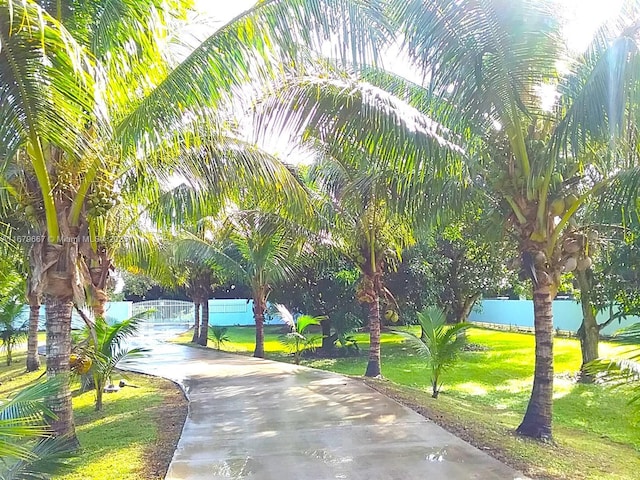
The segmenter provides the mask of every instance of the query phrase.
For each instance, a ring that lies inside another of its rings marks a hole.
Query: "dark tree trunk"
[[[331,322],[330,317],[326,319],[321,321],[322,337],[321,350],[325,356],[329,356],[333,350],[333,345],[334,343],[331,334]]]
[[[583,319],[577,333],[580,341],[581,348],[582,362],[580,376],[580,381],[584,383],[593,383],[594,377],[586,372],[586,365],[599,357],[600,328],[597,322],[595,309],[592,303],[591,290],[590,272],[588,271],[576,271],[575,274],[580,291],[580,296]]]
[[[200,304],[198,301],[194,301],[194,329],[192,338],[191,342],[193,343],[197,343],[199,338],[200,320]]]
[[[456,314],[456,323],[460,323],[467,322],[470,314],[473,308],[477,301],[480,297],[480,294],[476,294],[469,297],[465,297],[460,309]]]
[[[27,352],[26,368],[28,372],[37,371],[40,367],[40,362],[38,352],[38,332],[39,324],[40,302],[37,295],[29,295],[29,308],[30,306]]]
[[[202,303],[202,316],[201,320],[200,333],[198,343],[203,346],[207,346],[209,329],[209,301],[207,297]]]
[[[552,440],[552,415],[553,393],[553,327],[552,304],[552,286],[547,282],[542,281],[534,287],[535,346],[535,364],[533,388],[525,415],[517,430],[519,434],[537,439]]]
[[[369,303],[369,313],[368,318],[369,322],[370,340],[369,358],[365,374],[368,377],[376,377],[381,375],[381,360],[380,339],[381,329],[379,303],[379,298],[376,288],[369,294],[373,297],[373,301]]]
[[[66,377],[61,383],[57,394],[47,399],[48,406],[56,417],[50,424],[56,436],[64,436],[68,438],[72,445],[78,445],[74,423],[70,389],[69,385],[70,367],[69,361],[71,349],[71,319],[73,304],[71,300],[47,295],[46,299],[47,365],[47,378],[61,376]]]
[[[256,342],[253,356],[259,358],[264,358],[265,355],[264,350],[264,319],[266,307],[266,299],[259,295],[254,296],[254,303],[253,310],[256,329]]]

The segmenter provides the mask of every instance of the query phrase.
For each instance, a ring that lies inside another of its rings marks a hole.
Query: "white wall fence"
[[[533,300],[516,300],[486,299],[478,303],[470,315],[469,320],[473,322],[502,325],[515,328],[520,327],[533,329],[534,325]],[[582,321],[582,313],[581,306],[576,300],[554,300],[553,305],[554,328],[561,330],[576,333]],[[640,321],[639,317],[631,316],[620,321],[616,320],[602,330],[602,335],[612,335],[616,330]],[[608,317],[608,312],[599,314],[597,318],[599,323],[605,322]]]
[[[108,302],[106,308],[106,319],[111,323],[129,318],[142,312],[149,311],[147,324],[182,325],[186,327],[193,324],[194,312],[192,302],[168,300],[156,300],[145,302]],[[533,302],[529,300],[516,300],[486,299],[478,303],[471,313],[469,320],[478,323],[499,325],[508,328],[534,329]],[[253,314],[253,301],[245,299],[210,299],[209,304],[209,325],[242,326],[254,325]],[[556,329],[575,333],[582,322],[582,313],[580,304],[574,300],[557,300],[553,302],[554,325]],[[631,316],[620,321],[616,320],[602,331],[603,335],[610,335],[620,328],[639,322],[639,317]],[[73,324],[74,328],[82,328],[84,324],[78,315],[74,313]],[[601,324],[607,319],[607,313],[598,314],[598,320]],[[28,307],[25,307],[21,320],[25,322],[28,318]],[[44,328],[44,307],[40,313],[41,328]],[[269,323],[281,323],[280,318],[270,319]]]

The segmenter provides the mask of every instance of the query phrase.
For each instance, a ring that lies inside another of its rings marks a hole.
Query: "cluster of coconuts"
[[[574,232],[563,239],[562,248],[563,270],[566,273],[576,270],[580,271],[584,271],[588,269],[592,266],[593,262],[586,252],[585,246],[586,246],[589,239],[588,236],[583,233]],[[591,232],[590,236],[595,236],[596,232]]]
[[[86,355],[82,354],[74,354],[76,353],[70,355],[70,369],[75,373],[79,375],[84,375],[88,373],[93,363],[91,358]]]
[[[68,192],[74,191],[77,187],[77,180],[72,172],[70,168],[61,168],[56,172],[56,186],[58,190]]]
[[[106,183],[101,182],[94,184],[87,196],[86,203],[89,214],[95,217],[103,216],[112,208],[121,202],[121,198],[118,192],[113,187]]]
[[[394,310],[390,308],[386,310],[384,315],[386,320],[387,320],[393,323],[397,323],[399,319],[399,314]]]
[[[574,194],[570,193],[563,198],[562,197],[554,199],[549,206],[551,214],[554,216],[562,216],[566,210],[570,209],[580,199]]]

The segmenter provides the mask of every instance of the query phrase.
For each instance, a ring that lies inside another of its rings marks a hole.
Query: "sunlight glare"
[[[610,0],[605,2],[601,0],[555,0],[561,7],[562,14],[566,21],[564,32],[568,47],[572,52],[580,52],[584,51],[590,42],[597,29],[605,22],[615,17],[619,12],[623,4],[623,0]]]

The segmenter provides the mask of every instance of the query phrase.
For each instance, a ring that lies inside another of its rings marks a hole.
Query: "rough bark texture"
[[[194,300],[194,325],[193,334],[191,342],[193,343],[197,343],[199,338],[200,324],[200,305],[199,301]]]
[[[595,310],[592,303],[591,292],[591,283],[588,271],[578,271],[574,273],[580,290],[580,297],[583,316],[582,323],[577,332],[580,341],[581,349],[582,361],[580,377],[580,381],[584,383],[589,383],[593,382],[594,378],[586,372],[586,365],[599,357],[599,350],[600,328],[597,322]]]
[[[40,367],[40,362],[37,349],[38,347],[38,332],[39,324],[40,302],[36,295],[29,295],[29,302],[30,311],[29,316],[29,324],[27,350],[26,368],[28,372],[37,371]]]
[[[553,336],[552,293],[553,289],[549,282],[540,281],[534,290],[535,342],[535,365],[533,389],[523,421],[517,429],[518,434],[544,440],[551,440],[552,436],[553,371]]]
[[[380,333],[381,329],[379,303],[379,297],[376,289],[374,289],[371,293],[374,299],[373,301],[369,303],[369,321],[370,341],[369,358],[365,374],[366,377],[376,377],[381,375],[380,342]]]
[[[467,321],[472,309],[479,298],[482,294],[478,293],[468,297],[464,298],[461,307],[457,313],[456,311],[456,323],[462,323]]]
[[[70,365],[69,361],[71,349],[71,317],[73,305],[71,299],[48,296],[46,297],[47,337],[47,377],[52,378],[58,376],[70,377]],[[51,421],[51,426],[56,436],[66,436],[72,444],[77,444],[71,399],[71,394],[68,379],[61,383],[59,391],[56,395],[47,399],[48,406],[57,418]]]
[[[253,310],[256,329],[256,342],[253,357],[264,358],[264,318],[266,307],[266,299],[259,295],[253,298],[254,303]]]
[[[207,346],[209,329],[209,303],[208,298],[202,300],[202,315],[198,343],[203,346]]]
[[[105,311],[107,298],[105,295],[104,299],[98,300],[92,303],[92,309],[95,316],[96,317],[105,318]]]

